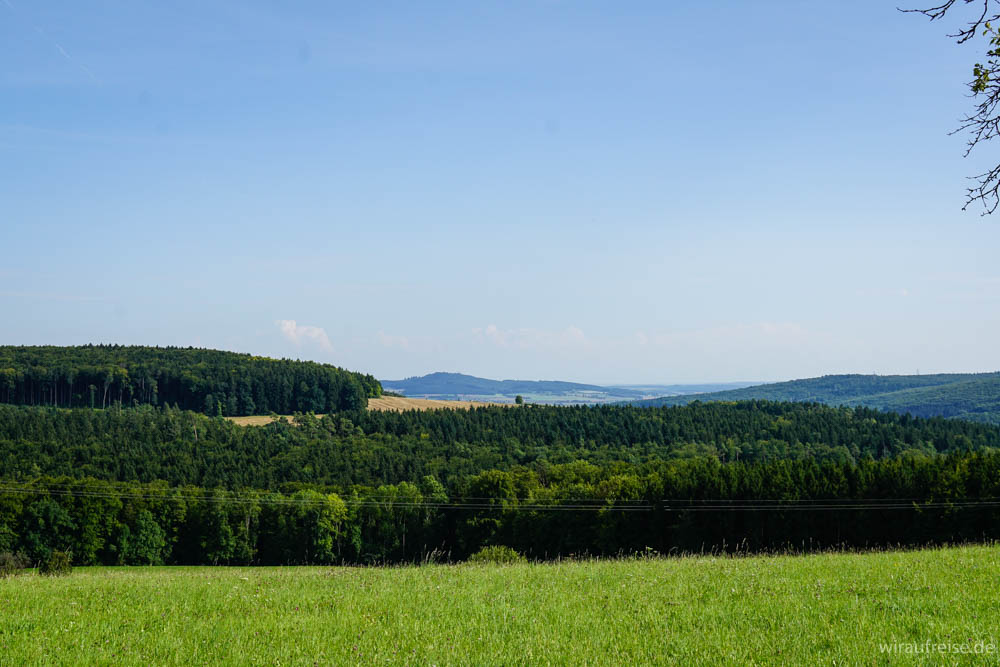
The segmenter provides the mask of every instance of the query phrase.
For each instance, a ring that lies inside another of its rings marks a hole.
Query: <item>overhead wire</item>
[[[581,498],[551,498],[456,497],[445,500],[419,500],[397,499],[389,495],[377,494],[358,497],[337,495],[346,506],[381,508],[548,511],[595,511],[646,512],[658,509],[667,512],[787,512],[886,510],[964,509],[1000,507],[1000,498],[940,500],[911,498],[805,499],[663,499],[658,501]],[[168,501],[179,500],[240,505],[323,506],[330,502],[327,498],[298,498],[272,491],[261,491],[253,495],[224,491],[211,494],[185,493],[181,488],[160,493],[81,489],[72,484],[28,485],[13,485],[0,483],[0,495],[24,495],[41,494],[66,497]]]

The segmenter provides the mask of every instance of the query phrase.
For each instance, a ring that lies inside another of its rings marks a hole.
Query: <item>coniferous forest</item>
[[[367,411],[362,400],[381,391],[374,379],[318,364],[264,359],[214,351],[161,348],[0,348],[7,401],[0,409],[0,552],[21,552],[39,562],[54,550],[70,551],[76,563],[376,563],[464,557],[487,545],[506,545],[534,558],[659,551],[806,549],[936,543],[1000,538],[1000,428],[983,424],[817,404],[752,401],[651,408],[624,406],[573,407],[527,406],[396,412]],[[267,406],[297,413],[262,426],[241,426],[222,416]],[[108,381],[95,392],[93,409],[85,388],[103,373]],[[216,404],[189,410],[210,395]]]
[[[117,404],[123,406],[168,404],[187,410],[230,416],[307,411],[321,412],[364,408],[368,397],[381,396],[381,386],[372,376],[349,372],[333,366],[311,362],[280,360],[208,349],[104,345],[68,346],[0,346],[0,402],[22,405],[104,408]]]

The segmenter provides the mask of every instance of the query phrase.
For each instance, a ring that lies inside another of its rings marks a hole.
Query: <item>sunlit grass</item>
[[[966,547],[907,552],[730,558],[701,557],[500,566],[442,565],[394,568],[209,568],[78,568],[71,576],[49,578],[28,574],[0,581],[0,661],[4,664],[202,664],[329,664],[352,663],[407,664],[723,664],[727,663],[848,664],[889,663],[890,657],[879,653],[879,642],[992,642],[1000,612],[996,586],[1000,578],[1000,547]],[[985,656],[916,655],[927,663],[982,662]]]

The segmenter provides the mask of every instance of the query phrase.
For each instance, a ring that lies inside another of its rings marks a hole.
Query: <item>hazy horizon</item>
[[[0,2],[0,96],[0,248],[1,345],[107,343],[197,346],[320,361],[396,380],[446,370],[489,378],[552,379],[602,385],[770,382],[842,373],[989,372],[1000,367],[1000,219],[961,211],[967,178],[989,164],[989,149],[963,160],[964,136],[947,136],[970,107],[965,84],[982,49],[947,39],[956,26],[898,12],[893,3],[637,3],[629,6],[543,1],[487,6],[441,3],[348,6],[308,2],[289,7],[265,3],[23,2]]]

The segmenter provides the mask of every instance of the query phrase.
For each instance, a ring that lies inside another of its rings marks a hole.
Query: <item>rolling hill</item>
[[[446,400],[482,400],[511,402],[517,394],[532,402],[560,404],[579,404],[633,400],[649,397],[649,393],[633,389],[557,381],[492,380],[458,373],[436,372],[428,375],[400,380],[383,380],[382,385],[385,390],[402,394],[408,397],[430,398]]]
[[[609,385],[614,388],[627,389],[640,392],[651,397],[658,397],[710,392],[725,391],[759,385],[761,382],[751,382],[743,381],[741,382],[707,383],[687,384],[631,384]]]
[[[780,401],[815,402],[833,405],[862,406],[925,417],[940,416],[1000,425],[1000,373],[971,374],[902,375],[896,376],[864,375],[831,375],[815,378],[760,385],[732,390],[663,397],[638,401],[633,404],[647,407],[681,405],[696,401],[735,401],[757,399]]]
[[[84,345],[80,346],[0,346],[0,403],[66,408],[147,405],[167,405],[214,415],[234,416],[303,411],[321,412],[363,408],[368,398],[381,396],[381,387],[372,376],[310,361],[276,359],[218,350],[196,348],[108,345]]]

